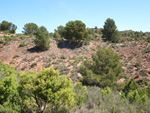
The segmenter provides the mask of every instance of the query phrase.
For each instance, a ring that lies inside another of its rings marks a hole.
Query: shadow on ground
[[[59,40],[57,47],[63,49],[63,48],[72,49],[80,48],[82,45],[80,44],[81,45],[73,44],[69,44],[69,42],[64,40],[60,41]]]
[[[36,47],[31,47],[33,48],[27,49],[28,52],[32,53],[36,53],[43,52],[41,51]]]

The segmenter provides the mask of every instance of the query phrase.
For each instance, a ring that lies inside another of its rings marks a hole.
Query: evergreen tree
[[[42,27],[38,28],[35,34],[36,36],[35,42],[36,46],[38,49],[43,51],[44,50],[48,50],[50,46],[49,45],[50,43],[49,34],[47,30],[44,26],[40,26]]]
[[[8,31],[10,33],[15,33],[17,28],[18,27],[14,24],[10,22],[6,21],[2,21],[2,23],[0,25],[0,31]]]
[[[112,19],[108,18],[105,23],[104,28],[102,31],[103,36],[101,37],[105,40],[104,41],[119,42],[120,38],[119,37],[119,32],[117,30],[117,26],[116,28],[115,21]]]
[[[61,25],[57,27],[57,32],[60,34],[61,38],[64,37],[64,33],[65,29],[64,26]]]
[[[25,33],[23,34],[35,34],[38,28],[38,26],[34,23],[28,23],[26,24],[25,24],[23,29],[25,30],[21,32]]]
[[[75,21],[69,21],[66,25],[64,33],[66,33],[64,35],[65,39],[66,39],[71,43],[83,44],[84,43],[89,41],[90,39],[89,35],[86,29],[86,25],[81,21],[77,20]]]
[[[55,31],[53,35],[53,37],[57,40],[62,40],[64,38],[64,34],[65,28],[61,25],[57,27],[57,31],[55,28],[54,32]]]

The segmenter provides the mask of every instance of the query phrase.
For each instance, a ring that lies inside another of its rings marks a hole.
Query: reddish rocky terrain
[[[113,48],[113,50],[121,56],[121,61],[127,77],[132,77],[136,80],[138,81],[146,78],[150,80],[150,59],[150,54],[146,52],[146,48],[150,46],[150,44],[145,42],[131,41],[126,41],[123,43],[118,44],[114,44],[106,42],[102,42],[100,37],[99,37],[95,40],[96,41],[92,40],[89,45],[85,45],[81,47],[77,47],[73,48],[65,41],[59,42],[59,43],[53,39],[51,39],[50,49],[46,51],[38,51],[35,47],[34,40],[34,36],[26,36],[23,38],[19,38],[21,37],[16,35],[16,38],[8,43],[9,44],[3,45],[1,43],[0,52],[0,60],[6,64],[11,64],[19,70],[24,71],[31,70],[38,71],[42,69],[44,67],[48,67],[52,66],[57,70],[59,70],[61,74],[66,75],[67,75],[74,80],[77,81],[79,77],[83,77],[77,72],[78,68],[82,63],[85,59],[91,59],[92,54],[96,52],[97,51],[99,47],[109,47],[109,46]],[[122,82],[125,80],[121,79],[121,80],[117,82]],[[2,33],[0,36],[3,37]]]

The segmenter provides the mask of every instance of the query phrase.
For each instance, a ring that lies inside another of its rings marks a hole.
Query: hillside
[[[44,67],[46,68],[52,66],[57,70],[63,75],[66,75],[71,78],[74,82],[79,80],[79,78],[83,76],[78,72],[79,65],[80,66],[83,62],[84,60],[88,59],[90,60],[93,53],[97,53],[95,52],[101,47],[109,47],[113,48],[113,50],[121,56],[121,61],[123,65],[123,67],[125,71],[124,72],[127,78],[135,78],[135,80],[139,81],[139,85],[143,80],[148,79],[150,85],[150,56],[149,52],[146,48],[150,47],[150,43],[145,42],[147,41],[139,40],[134,40],[136,39],[129,40],[129,38],[131,39],[133,35],[132,34],[137,34],[133,30],[132,33],[128,31],[124,31],[120,33],[122,33],[122,37],[124,36],[126,39],[124,42],[115,44],[116,43],[103,42],[101,38],[101,34],[97,33],[95,34],[96,38],[92,38],[94,39],[87,45],[81,46],[83,47],[78,46],[74,47],[64,40],[65,41],[57,41],[53,38],[51,38],[51,40],[50,49],[46,51],[38,51],[35,47],[34,41],[35,37],[34,36],[26,35],[12,35],[0,34],[1,40],[5,38],[10,38],[10,40],[5,44],[1,42],[0,53],[0,60],[6,64],[11,64],[19,70],[23,71],[32,70],[36,71],[37,72],[43,68]],[[146,35],[143,36],[147,36],[147,33]],[[128,37],[125,37],[127,35]],[[126,34],[125,36],[123,35]],[[123,80],[125,79],[120,79]],[[120,82],[122,81],[117,81]]]
[[[0,34],[0,85],[1,83],[0,91],[2,91],[0,110],[0,112],[40,112],[50,112],[58,113],[63,111],[65,113],[82,113],[87,112],[91,113],[104,112],[122,112],[124,113],[129,112],[136,113],[137,111],[144,112],[150,111],[149,107],[150,75],[150,44],[148,38],[150,34],[146,33],[130,31],[120,31],[120,43],[114,43],[102,40],[102,29],[90,29],[87,29],[91,38],[88,44],[78,45],[70,44],[66,39],[60,38],[60,36],[56,34],[50,34],[50,49],[42,51],[37,48],[34,41],[37,37],[35,35],[15,34]],[[95,70],[109,69],[110,72],[104,75],[98,74],[98,76],[102,76],[100,79],[92,73],[92,68]],[[121,74],[123,71],[123,76],[119,77],[115,77],[112,70],[117,63],[115,72]],[[96,68],[90,66],[94,64],[93,60],[95,54]],[[59,95],[60,91],[62,91],[64,95]],[[83,64],[88,67],[83,68]],[[102,64],[103,67],[97,66]],[[6,92],[4,88],[8,89]],[[60,102],[61,104],[57,109]],[[8,103],[10,105],[4,105]],[[100,81],[96,84],[99,79]],[[83,74],[81,74],[83,70]],[[68,75],[66,76],[61,75]]]

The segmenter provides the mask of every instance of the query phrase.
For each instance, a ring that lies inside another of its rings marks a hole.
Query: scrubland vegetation
[[[0,30],[4,35],[0,37],[0,50],[4,53],[8,51],[8,48],[11,48],[10,44],[14,42],[17,44],[17,50],[23,52],[20,54],[13,55],[13,60],[5,65],[2,61],[12,56],[11,55],[6,57],[0,56],[0,68],[0,113],[74,113],[146,113],[150,113],[150,71],[147,67],[149,64],[149,56],[150,48],[149,44],[150,40],[150,32],[135,32],[131,30],[127,31],[118,31],[113,19],[108,18],[104,24],[104,28],[86,28],[86,26],[83,22],[78,20],[74,21],[70,21],[64,26],[58,26],[54,33],[49,33],[47,29],[43,26],[40,27],[34,23],[28,23],[24,25],[23,34],[14,34],[17,28],[16,25],[10,22],[4,21],[0,24]],[[39,62],[44,62],[42,66],[45,67],[37,71],[33,70],[39,65]],[[60,53],[52,48],[55,41],[59,49],[60,47]],[[23,56],[22,60],[19,60],[18,65],[15,65],[15,60],[19,58]],[[128,53],[131,48],[130,56],[125,56],[126,48]],[[28,58],[30,54],[37,54],[34,57]],[[63,48],[67,49],[62,55]],[[20,65],[23,61],[24,65]],[[71,52],[69,55],[67,51]],[[39,53],[41,56],[37,57]],[[26,64],[30,62],[29,66]],[[30,67],[26,70],[25,70],[27,67]]]

